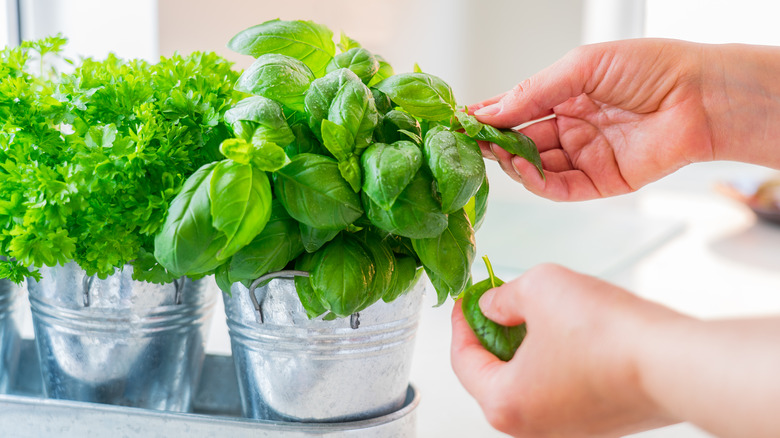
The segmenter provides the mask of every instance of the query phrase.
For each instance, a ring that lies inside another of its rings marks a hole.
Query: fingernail
[[[516,173],[518,182],[523,183],[523,180],[522,175],[516,166],[514,157],[512,157],[512,159],[510,161],[511,164],[513,169],[515,172]]]
[[[499,103],[495,103],[497,104],[492,104],[478,109],[474,111],[474,115],[479,116],[492,116],[498,114],[501,110],[502,105]]]
[[[480,309],[485,309],[489,308],[493,300],[495,293],[495,291],[491,289],[486,292],[480,297],[479,301],[479,305]]]

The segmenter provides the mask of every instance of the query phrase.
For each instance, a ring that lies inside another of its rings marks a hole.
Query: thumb
[[[509,326],[515,326],[525,322],[525,316],[523,312],[522,298],[517,281],[512,281],[495,288],[489,290],[483,294],[479,301],[480,308],[487,318],[499,324]]]
[[[580,48],[572,51],[556,62],[538,73],[525,80],[498,98],[489,100],[486,105],[475,110],[473,114],[482,122],[500,128],[511,128],[552,114],[554,107],[584,93],[598,63],[598,58],[590,48]]]

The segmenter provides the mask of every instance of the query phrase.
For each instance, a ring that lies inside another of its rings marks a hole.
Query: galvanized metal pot
[[[310,321],[300,303],[292,278],[276,278],[252,291],[239,283],[232,284],[231,296],[223,294],[234,361],[238,377],[244,415],[251,418],[287,421],[318,422],[351,421],[378,417],[396,411],[402,407],[406,397],[414,343],[424,289],[424,281],[419,281],[408,293],[391,303],[378,302],[350,318],[325,321],[321,317]]]
[[[73,262],[63,266],[41,269],[41,282],[30,280],[28,284],[34,329],[46,395],[51,398],[104,403],[161,410],[185,412],[190,410],[192,394],[198,381],[205,354],[205,338],[217,291],[206,282],[182,278],[173,283],[160,285],[133,280],[130,266],[118,271],[104,280],[89,276]]]
[[[0,393],[6,393],[10,390],[18,364],[20,351],[19,319],[17,310],[20,297],[24,289],[7,280],[0,279]]]

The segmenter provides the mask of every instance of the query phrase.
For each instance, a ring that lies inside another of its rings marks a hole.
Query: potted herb
[[[477,140],[490,141],[542,167],[536,146],[524,135],[483,125],[456,104],[451,88],[442,79],[419,71],[396,74],[388,63],[343,34],[337,45],[329,28],[312,22],[272,20],[242,31],[229,42],[229,48],[257,59],[236,81],[235,89],[248,95],[224,114],[236,137],[221,142],[222,160],[204,165],[190,177],[172,203],[155,241],[155,257],[166,269],[179,275],[214,275],[223,292],[246,416],[311,421],[332,421],[376,416],[403,403],[424,271],[436,291],[439,304],[462,293],[469,283],[475,248],[474,234],[485,214],[489,186]]]
[[[57,56],[65,40],[55,37],[0,51],[0,233],[0,277],[18,282],[27,277],[46,394],[52,397],[111,403],[170,410],[189,410],[192,386],[197,380],[204,354],[204,332],[214,297],[203,282],[166,271],[154,258],[154,237],[161,226],[169,204],[196,169],[217,159],[219,144],[231,134],[222,118],[239,96],[232,86],[238,76],[229,62],[213,54],[203,53],[165,58],[154,64],[139,60],[123,60],[111,55],[105,60],[83,59],[67,75],[48,70],[47,57]]]

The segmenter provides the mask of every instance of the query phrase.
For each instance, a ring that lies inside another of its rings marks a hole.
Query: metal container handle
[[[268,280],[275,278],[293,278],[297,276],[304,277],[308,277],[310,276],[309,272],[297,270],[283,270],[266,274],[254,280],[249,286],[248,291],[254,307],[258,314],[258,322],[262,324],[263,323],[262,308],[262,303],[265,298],[265,293],[260,299],[256,296],[255,291],[260,284]],[[358,311],[350,316],[350,327],[353,329],[357,329],[360,324]]]
[[[92,276],[84,276],[82,280],[83,298],[83,307],[90,307],[91,303],[90,290],[92,286],[95,276],[91,275]],[[174,286],[175,290],[174,303],[178,305],[182,304],[182,293],[184,289],[184,284],[185,280],[184,276],[176,279],[172,282]]]

